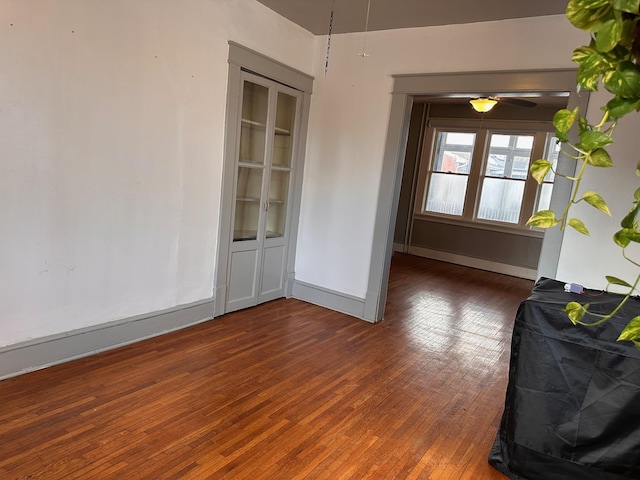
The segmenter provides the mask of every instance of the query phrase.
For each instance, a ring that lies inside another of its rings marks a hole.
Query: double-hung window
[[[423,190],[422,213],[443,217],[456,218],[465,221],[525,228],[526,221],[535,210],[548,208],[554,179],[553,172],[549,173],[540,187],[528,174],[531,163],[539,158],[547,158],[553,163],[557,162],[559,147],[553,135],[544,131],[524,130],[434,128],[431,133],[432,144],[429,157],[426,172],[423,176]]]

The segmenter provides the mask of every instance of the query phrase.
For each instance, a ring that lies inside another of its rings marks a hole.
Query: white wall
[[[333,35],[328,76],[324,77],[324,63],[316,61],[314,91],[312,102],[296,268],[296,279],[361,298],[366,296],[375,216],[393,81],[391,74],[570,68],[575,66],[570,59],[573,48],[584,42],[586,35],[570,25],[563,15],[547,17],[464,25],[408,29],[369,33],[367,39],[367,58],[357,57],[363,46],[363,34]],[[316,57],[324,58],[327,37],[320,37],[316,46]]]
[[[637,268],[622,258],[622,249],[612,241],[613,234],[620,229],[620,221],[627,213],[632,205],[634,192],[640,185],[639,179],[635,174],[636,165],[640,158],[637,145],[637,139],[640,128],[640,115],[635,112],[619,121],[614,134],[614,144],[607,147],[616,167],[603,169],[588,169],[581,187],[581,191],[593,190],[601,194],[607,203],[612,213],[611,218],[585,204],[579,204],[572,209],[571,216],[583,219],[591,235],[586,237],[568,228],[565,234],[561,252],[557,278],[565,282],[578,283],[590,288],[603,289],[606,285],[605,275],[613,275],[633,283],[639,272]],[[601,119],[602,113],[600,109],[611,97],[603,88],[601,91],[591,94],[587,115],[592,123],[598,123]],[[634,243],[627,249],[634,261],[640,261],[640,251]]]
[[[4,0],[0,5],[0,158],[0,346],[211,298],[213,289],[222,169],[226,93],[228,40],[232,40],[310,74],[315,37],[253,0]]]

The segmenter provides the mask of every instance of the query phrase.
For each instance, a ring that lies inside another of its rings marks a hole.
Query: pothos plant
[[[623,117],[640,110],[640,0],[569,0],[566,12],[567,19],[576,27],[590,33],[591,39],[590,44],[574,49],[572,60],[578,64],[577,83],[579,89],[594,91],[602,86],[611,94],[611,98],[602,109],[602,116],[598,123],[591,123],[577,110],[561,109],[555,115],[553,121],[556,131],[556,136],[563,144],[563,153],[578,162],[577,173],[573,176],[559,175],[573,182],[570,200],[560,216],[550,210],[537,211],[528,221],[528,225],[543,228],[558,226],[563,230],[568,226],[585,235],[589,235],[588,227],[580,220],[570,216],[571,207],[581,202],[585,202],[607,215],[611,215],[609,208],[601,195],[594,191],[582,191],[580,185],[587,167],[606,168],[615,165],[606,148],[613,143],[616,124]],[[631,296],[640,291],[640,261],[632,259],[627,250],[630,244],[640,244],[640,227],[637,218],[640,211],[640,187],[635,191],[631,210],[620,220],[621,229],[614,234],[613,241],[620,247],[623,258],[638,268],[639,272],[635,279],[628,281],[612,276],[607,276],[607,291],[612,284],[624,291],[618,304],[610,313],[602,314],[590,311],[588,303],[569,302],[564,310],[572,322],[577,325],[595,326],[608,320],[618,313]],[[630,320],[620,334],[618,340],[632,342],[640,349],[640,315]],[[529,172],[540,184],[554,167],[546,158],[533,162]],[[572,143],[569,138],[569,133],[576,125],[578,142]],[[640,176],[640,161],[636,166],[636,175]]]

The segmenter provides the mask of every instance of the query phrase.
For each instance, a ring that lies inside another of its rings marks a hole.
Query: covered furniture
[[[586,290],[583,294],[565,293],[563,282],[542,278],[536,285],[530,297],[520,305],[515,321],[512,340],[509,379],[503,416],[488,462],[511,479],[542,480],[605,480],[640,479],[640,351],[630,342],[616,342],[617,337],[628,320],[640,314],[640,300],[633,297],[613,319],[597,327],[574,326],[563,312],[564,305],[570,301],[589,302],[593,311],[610,312],[618,303],[621,296]]]

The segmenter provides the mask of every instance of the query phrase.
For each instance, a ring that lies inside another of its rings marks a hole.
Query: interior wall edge
[[[210,299],[156,312],[136,316],[121,320],[27,341],[0,348],[0,380],[16,376],[92,355],[192,326],[213,319],[214,301]]]

